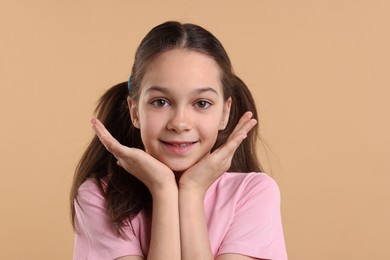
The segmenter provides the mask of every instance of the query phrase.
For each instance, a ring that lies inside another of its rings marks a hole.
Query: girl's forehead
[[[168,68],[172,66],[176,67],[180,67],[182,65],[191,65],[191,67],[197,66],[206,68],[210,69],[219,70],[219,66],[212,57],[204,53],[199,52],[194,50],[185,49],[181,49],[177,48],[177,49],[168,50],[163,52],[156,57],[151,62],[147,71],[152,70],[157,68],[161,69],[162,68]],[[182,69],[189,69],[187,66]]]
[[[143,78],[141,86],[145,90],[153,86],[165,87],[166,88],[201,88],[208,87],[215,88],[218,92],[222,91],[221,76],[221,71],[219,66],[212,57],[202,53],[190,50],[178,49],[173,49],[165,52],[161,54],[150,63]]]

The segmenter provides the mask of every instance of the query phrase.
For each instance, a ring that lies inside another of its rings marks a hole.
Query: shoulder
[[[258,172],[245,173],[235,172],[226,172],[211,186],[208,192],[208,197],[215,197],[224,198],[232,203],[234,202],[238,205],[246,204],[249,203],[278,205],[280,202],[280,193],[278,185],[272,177],[264,173]]]
[[[264,191],[279,192],[279,187],[275,180],[270,176],[265,173],[259,172],[244,173],[236,172],[228,172],[221,176],[219,181],[221,185],[247,191],[253,190],[260,191]]]
[[[78,191],[96,191],[100,190],[97,181],[95,179],[89,178],[91,179],[88,179],[80,185]],[[102,179],[102,184],[104,188],[106,185],[106,181]]]
[[[126,255],[143,255],[143,248],[141,248],[140,240],[137,235],[141,233],[141,239],[143,235],[143,227],[140,223],[136,225],[134,230],[133,222],[128,225],[123,225],[123,234],[119,236],[113,227],[107,211],[106,202],[102,189],[106,185],[104,181],[102,183],[103,187],[101,188],[95,179],[88,179],[79,187],[77,197],[77,203],[75,203],[75,214],[76,234],[74,252],[74,259],[114,259]]]
[[[276,210],[280,205],[280,191],[277,182],[270,176],[264,173],[253,172],[251,173],[227,173],[223,176],[226,178],[226,183],[233,182],[232,188],[236,190],[232,192],[237,198],[237,207],[245,205],[249,207],[253,207],[264,210]]]
[[[219,254],[232,253],[250,256],[262,259],[284,259],[277,256],[284,250],[284,239],[282,229],[280,210],[280,197],[279,188],[275,180],[270,176],[264,173],[252,172],[254,173],[236,173],[231,172],[223,174],[220,179],[216,189],[225,189],[229,190],[229,196],[223,198],[224,204],[229,205],[234,209],[231,212],[231,223],[229,223],[229,228],[219,249]]]
[[[88,204],[92,203],[103,204],[104,200],[104,196],[96,180],[92,179],[87,179],[79,188],[77,192],[76,200],[80,203],[88,203]],[[105,188],[106,184],[106,182],[102,181],[102,185],[103,189]]]

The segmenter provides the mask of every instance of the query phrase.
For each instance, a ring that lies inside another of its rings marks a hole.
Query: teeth
[[[173,146],[178,147],[184,147],[189,145],[189,143],[184,143],[186,144],[173,144]]]

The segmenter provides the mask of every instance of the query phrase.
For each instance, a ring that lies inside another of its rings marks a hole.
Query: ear
[[[127,98],[127,102],[131,119],[134,126],[139,129],[140,127],[139,119],[138,108],[136,102],[134,102],[129,96]]]
[[[226,127],[229,120],[231,106],[232,100],[230,96],[227,101],[224,104],[222,119],[221,120],[219,130],[224,130]]]

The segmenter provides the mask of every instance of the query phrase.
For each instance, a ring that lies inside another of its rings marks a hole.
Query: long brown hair
[[[202,27],[192,24],[183,24],[176,22],[167,22],[153,28],[145,37],[140,44],[135,55],[135,59],[131,74],[131,88],[128,92],[127,82],[118,84],[109,89],[101,98],[95,112],[97,116],[116,139],[124,145],[144,149],[139,130],[132,125],[126,99],[128,95],[134,101],[138,100],[141,83],[150,63],[163,52],[177,48],[200,52],[214,59],[221,69],[221,79],[225,101],[231,96],[232,102],[229,120],[227,127],[219,132],[217,140],[213,150],[224,144],[243,114],[247,111],[253,111],[253,118],[258,119],[255,103],[250,91],[243,81],[234,74],[230,60],[225,50],[216,37]],[[72,222],[74,226],[75,214],[74,203],[77,203],[77,189],[88,179],[94,179],[106,200],[107,212],[114,229],[120,234],[123,226],[143,209],[150,213],[152,200],[150,193],[144,184],[117,165],[115,157],[106,150],[97,137],[94,137],[82,157],[76,169],[70,197]],[[229,172],[258,172],[262,170],[256,151],[256,142],[258,138],[258,131],[257,127],[249,132],[247,137],[235,152]]]

